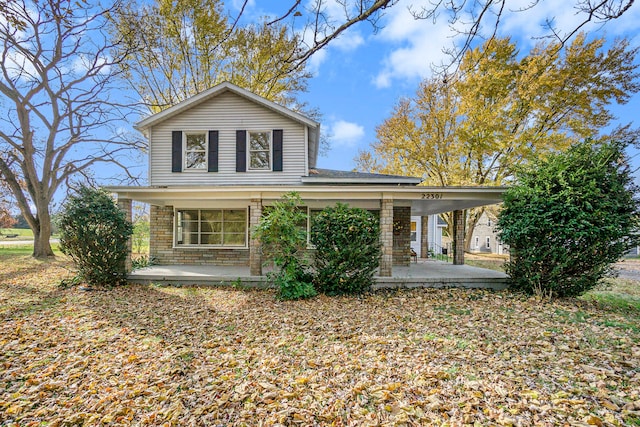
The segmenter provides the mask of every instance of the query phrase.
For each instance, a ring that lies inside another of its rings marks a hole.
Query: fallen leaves
[[[629,325],[629,318],[574,300],[546,303],[513,294],[471,290],[419,290],[337,298],[320,297],[298,302],[275,301],[272,291],[242,291],[220,288],[168,288],[128,286],[109,291],[60,290],[51,285],[64,270],[55,264],[17,273],[5,265],[0,287],[0,420],[3,425],[152,425],[410,425],[594,425],[611,426],[637,423],[640,417],[640,331],[615,325]]]

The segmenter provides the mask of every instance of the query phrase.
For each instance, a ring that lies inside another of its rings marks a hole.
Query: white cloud
[[[349,122],[342,120],[338,120],[331,125],[331,140],[339,145],[350,147],[355,146],[365,135],[364,127],[355,123]]]
[[[111,59],[107,57],[103,56],[96,58],[89,55],[81,54],[77,54],[70,66],[70,70],[76,73],[81,74],[85,74],[90,71],[99,70],[99,74],[109,74],[111,67]]]
[[[567,30],[574,30],[585,17],[577,13],[574,2],[539,2],[533,6],[529,6],[529,0],[514,0],[505,11],[500,23],[499,36],[511,36],[519,39],[526,44],[522,47],[527,49],[533,47],[542,38],[551,34],[547,24],[549,20],[554,28],[558,29],[560,35],[564,35]],[[494,24],[486,22],[485,27]],[[590,28],[585,26],[585,30]]]
[[[362,35],[358,32],[350,29],[344,32],[336,39],[332,42],[332,46],[342,51],[352,51],[356,49],[360,46],[364,44],[364,39]]]
[[[327,56],[327,52],[326,48],[315,52],[310,58],[307,62],[307,68],[310,72],[316,76],[319,74],[320,67],[322,63],[326,60]]]
[[[312,56],[307,65],[311,72],[317,75],[322,64],[326,61],[329,56],[331,51],[335,49],[345,52],[353,51],[364,44],[365,40],[361,33],[351,27],[346,30],[338,37],[329,42],[325,47],[318,51]],[[323,3],[322,11],[328,22],[336,26],[342,24],[345,18],[345,11],[344,6],[335,0],[330,0]],[[315,38],[322,38],[323,34],[315,34],[314,30],[315,26],[309,24],[299,30],[303,43],[310,48],[313,46]],[[315,2],[309,4],[308,8],[313,9]]]
[[[432,65],[446,64],[452,59],[443,52],[443,48],[453,47],[453,41],[462,42],[464,36],[455,37],[457,33],[451,29],[444,12],[439,15],[435,23],[431,20],[416,20],[409,9],[420,11],[422,6],[427,8],[433,7],[432,0],[402,0],[388,11],[381,33],[375,38],[388,44],[392,50],[386,55],[380,71],[373,79],[374,85],[379,88],[390,87],[394,81],[423,79],[432,74]],[[541,37],[550,35],[546,20],[553,19],[553,26],[558,29],[561,35],[576,28],[587,16],[583,13],[577,13],[576,2],[541,1],[534,4],[529,0],[511,0],[503,12],[500,22],[498,36],[510,36],[517,42],[524,53],[540,41]],[[640,8],[632,7],[622,17],[603,26],[609,35],[617,36],[637,30],[637,23],[640,19]],[[484,34],[492,31],[495,21],[490,20],[496,15],[492,12],[486,14],[483,23]],[[474,20],[468,15],[455,24],[457,32],[463,32],[463,25],[468,25]],[[603,24],[593,22],[583,27],[584,31],[598,30]],[[480,42],[481,37],[475,41]]]
[[[427,78],[432,72],[432,65],[439,65],[448,61],[448,56],[443,52],[443,48],[451,44],[451,31],[445,19],[439,19],[435,24],[429,20],[416,20],[408,7],[409,1],[402,1],[391,9],[383,28],[379,35],[380,40],[384,41],[394,46],[392,52],[385,57],[381,71],[375,77],[373,81],[378,88],[389,87],[394,80],[410,80]],[[415,10],[419,10],[419,5],[415,1],[411,1]]]
[[[529,40],[529,47],[535,45],[540,38],[551,34],[546,21],[550,21],[553,27],[557,29],[560,36],[564,36],[584,22],[587,17],[586,13],[577,11],[575,2],[539,2],[533,7],[526,8],[531,3],[530,0],[514,0],[509,3],[509,7],[502,19],[499,34],[503,36],[511,35],[520,38],[524,41]],[[595,19],[583,26],[580,31],[592,31],[602,29],[606,30],[608,34],[621,35],[629,31],[637,31],[637,23],[640,18],[640,8],[633,7],[624,13],[621,18],[611,21],[604,26]]]
[[[244,0],[232,0],[231,5],[237,10],[241,10],[244,4]],[[246,5],[245,8],[246,9],[254,8],[255,6],[255,0],[249,0]]]

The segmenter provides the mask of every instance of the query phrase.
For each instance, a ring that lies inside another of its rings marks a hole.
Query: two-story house
[[[379,276],[391,276],[393,265],[410,265],[411,215],[425,216],[453,210],[461,225],[457,233],[457,263],[462,263],[464,243],[463,209],[499,202],[504,188],[451,188],[418,186],[420,178],[328,170],[316,167],[319,145],[320,123],[229,83],[223,83],[141,121],[135,126],[149,139],[149,186],[112,187],[122,207],[130,212],[132,199],[150,204],[150,254],[161,264],[247,265],[251,275],[262,275],[262,253],[260,242],[252,238],[250,231],[258,222],[264,208],[291,191],[298,191],[310,213],[340,202],[378,212],[381,226],[382,255]],[[422,235],[427,245],[428,234],[426,230]]]

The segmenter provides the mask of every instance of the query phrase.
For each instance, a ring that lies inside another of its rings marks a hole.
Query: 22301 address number
[[[442,199],[443,196],[442,193],[422,193],[422,197],[421,198],[425,200],[435,200]]]

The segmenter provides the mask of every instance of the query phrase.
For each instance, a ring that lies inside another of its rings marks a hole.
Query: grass
[[[476,267],[494,270],[504,272],[503,264],[508,260],[508,255],[482,254],[477,254],[465,253],[465,264]]]
[[[638,283],[616,281],[584,298],[546,301],[508,292],[453,289],[423,289],[380,292],[354,297],[319,297],[301,301],[277,301],[274,291],[203,287],[168,287],[130,285],[108,290],[83,291],[78,288],[61,289],[57,284],[70,274],[65,257],[42,261],[0,251],[0,424],[5,426],[44,425],[261,425],[636,425],[640,398],[640,313],[637,309]]]
[[[18,244],[4,245],[0,244],[0,255],[4,257],[21,256],[27,256],[33,253],[33,243],[26,243],[24,244]],[[63,254],[60,251],[58,243],[52,243],[51,246],[55,256],[59,256]]]
[[[3,228],[0,231],[1,232],[0,239],[4,239],[11,240],[11,239],[18,240],[24,240],[33,239],[33,234],[31,230],[32,229]],[[5,235],[18,235],[17,237],[9,239]]]

